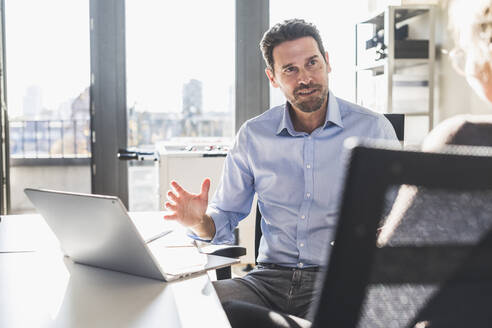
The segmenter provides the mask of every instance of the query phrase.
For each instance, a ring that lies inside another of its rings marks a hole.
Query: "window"
[[[147,1],[127,0],[126,5],[126,62],[128,121],[128,146],[144,150],[154,150],[159,142],[185,146],[208,139],[210,143],[215,143],[225,138],[232,138],[235,133],[235,73],[235,18],[234,1],[228,0],[207,1],[193,0],[186,0],[169,3],[164,1]],[[139,162],[131,161],[129,169],[129,207],[132,211],[158,209],[157,187],[158,175],[153,162]]]
[[[7,103],[9,116],[10,144],[11,213],[34,211],[23,192],[24,187],[39,187],[75,191],[90,192],[90,177],[89,160],[90,156],[89,95],[90,62],[89,41],[89,2],[81,0],[68,1],[60,0],[5,0],[5,14]],[[66,166],[68,158],[73,165]]]
[[[227,0],[213,1],[186,0],[172,3],[158,1],[148,2],[129,0],[126,4],[127,88],[128,119],[129,125],[129,146],[140,147],[179,137],[233,137],[234,131],[234,1]],[[215,12],[217,19],[212,16],[204,13]]]

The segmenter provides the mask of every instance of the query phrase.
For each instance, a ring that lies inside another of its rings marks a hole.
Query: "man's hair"
[[[317,42],[319,50],[325,60],[325,52],[319,32],[315,25],[302,19],[291,19],[275,25],[266,31],[260,43],[260,47],[265,61],[269,69],[274,73],[274,68],[273,49],[280,44],[286,41],[290,41],[305,37],[312,37]]]

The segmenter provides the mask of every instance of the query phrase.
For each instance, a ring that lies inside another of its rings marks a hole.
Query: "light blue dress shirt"
[[[233,239],[233,232],[238,223],[250,213],[254,193],[258,194],[259,207],[262,214],[261,226],[262,234],[257,262],[270,263],[294,267],[324,266],[335,233],[337,215],[345,168],[342,152],[344,139],[354,136],[368,138],[397,140],[393,127],[384,116],[336,97],[330,92],[325,123],[310,134],[294,130],[287,104],[275,107],[244,123],[237,134],[235,142],[226,158],[221,182],[207,210],[215,223],[216,231],[212,244],[231,243]]]

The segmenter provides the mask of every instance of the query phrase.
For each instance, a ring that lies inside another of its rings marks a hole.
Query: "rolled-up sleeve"
[[[245,123],[240,129],[236,137],[235,143],[229,152],[225,160],[221,181],[215,194],[207,209],[207,214],[211,216],[214,222],[216,230],[212,243],[216,244],[233,243],[235,238],[233,233],[239,222],[243,219],[250,213],[252,202],[254,195],[254,180],[251,168],[248,149],[248,123]]]

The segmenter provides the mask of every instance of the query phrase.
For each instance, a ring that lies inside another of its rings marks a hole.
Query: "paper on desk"
[[[152,253],[156,256],[164,271],[169,274],[178,274],[184,271],[197,271],[205,268],[208,261],[207,255],[199,253],[197,249],[193,247],[151,247]]]
[[[151,244],[157,244],[161,247],[176,246],[193,246],[193,240],[186,235],[186,228],[175,221],[164,220],[163,217],[167,212],[163,211],[157,212],[129,212],[129,214],[141,235],[144,240],[148,240],[160,233],[165,231],[172,230],[172,232],[150,243]]]

